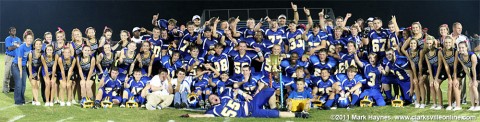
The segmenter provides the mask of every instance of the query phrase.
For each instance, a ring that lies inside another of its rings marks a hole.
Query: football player
[[[111,74],[107,75],[108,71],[106,71],[103,73],[104,75],[100,81],[99,89],[96,95],[95,106],[96,107],[98,108],[101,107],[100,104],[101,101],[105,100],[105,98],[110,97],[109,102],[111,102],[114,104],[118,104],[120,103],[122,99],[120,94],[122,87],[122,82],[119,78],[119,68],[117,67],[112,67],[109,73]]]
[[[123,97],[120,107],[125,107],[125,105],[127,102],[131,102],[133,101],[128,101],[133,99],[138,105],[142,105],[139,107],[145,107],[145,98],[141,96],[142,91],[146,85],[145,84],[148,80],[149,79],[142,78],[142,73],[141,69],[135,69],[133,75],[133,77],[128,80],[124,85]],[[139,106],[135,106],[133,107],[137,107]]]

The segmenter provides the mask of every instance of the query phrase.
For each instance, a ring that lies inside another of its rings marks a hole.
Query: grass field
[[[0,94],[0,121],[72,121],[135,121],[139,122],[148,121],[159,121],[163,122],[172,120],[177,121],[248,121],[252,122],[261,121],[277,121],[331,121],[337,120],[350,121],[354,121],[353,115],[365,115],[369,121],[374,119],[372,118],[368,119],[368,115],[388,116],[392,118],[385,120],[379,119],[382,121],[391,121],[396,120],[393,116],[400,115],[426,115],[442,115],[469,116],[473,116],[473,120],[466,120],[469,121],[480,121],[480,112],[475,112],[467,111],[469,105],[463,105],[463,110],[459,111],[433,110],[428,109],[429,105],[426,109],[414,109],[413,106],[408,106],[401,108],[395,108],[390,106],[384,107],[363,108],[357,107],[353,109],[341,109],[325,111],[321,110],[310,110],[311,118],[307,119],[287,118],[264,119],[260,118],[204,118],[200,119],[196,118],[180,118],[179,115],[190,113],[203,113],[183,110],[167,109],[152,111],[148,111],[144,109],[132,109],[120,108],[117,106],[111,109],[83,109],[76,105],[69,107],[61,107],[57,105],[53,107],[35,106],[28,104],[21,106],[14,106],[13,93],[11,92],[7,94]],[[32,99],[32,95],[29,82],[27,80],[27,88],[25,93],[27,101]],[[3,70],[0,70],[0,86],[3,86]],[[0,63],[4,64],[4,55],[0,55]],[[442,83],[442,88],[446,90],[447,83]],[[444,91],[444,102],[446,105],[446,92]],[[5,69],[4,65],[0,65],[0,69]],[[437,120],[429,120],[433,122]]]

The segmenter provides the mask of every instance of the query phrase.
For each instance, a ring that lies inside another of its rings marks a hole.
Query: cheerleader
[[[409,37],[402,46],[402,49],[401,47],[402,52],[406,52],[407,47],[409,47],[410,41],[417,41],[417,47],[419,48],[418,51],[420,55],[419,56],[418,73],[417,77],[419,81],[419,89],[420,95],[424,95],[420,98],[425,98],[427,104],[429,100],[427,97],[424,96],[430,96],[425,93],[429,86],[427,84],[426,89],[424,86],[428,79],[427,77],[428,73],[427,72],[427,68],[421,67],[427,65],[424,58],[425,52],[424,54],[425,51],[423,50],[425,46],[424,43],[425,43],[425,39],[427,36],[426,34],[422,32],[421,28],[422,28],[421,24],[419,22],[415,22],[411,24],[412,30],[412,37]],[[425,106],[425,104],[421,103],[420,104],[419,108],[424,108]]]
[[[424,104],[422,103],[426,100],[425,99],[424,91],[419,91],[422,89],[424,90],[424,87],[420,87],[420,85],[418,80],[418,76],[419,74],[417,72],[419,60],[420,59],[419,50],[417,44],[419,42],[415,41],[410,41],[409,44],[410,47],[404,52],[403,52],[409,60],[412,72],[413,72],[410,78],[411,78],[411,89],[413,89],[417,97],[417,100],[415,100],[415,108],[419,108],[420,106],[419,102],[420,103]],[[412,93],[412,91],[409,92]]]
[[[104,70],[109,69],[110,69],[111,66],[113,66],[113,63],[115,59],[115,55],[112,51],[111,46],[108,44],[104,45],[103,46],[103,52],[99,53],[96,59],[97,59],[96,65],[98,70],[99,70],[98,74],[99,78],[97,79],[101,79],[103,76]]]
[[[91,47],[91,56],[95,56],[96,54],[96,52],[99,47],[98,42],[97,44],[97,39],[95,37],[95,32],[96,32],[94,28],[92,27],[88,27],[85,32],[85,33],[87,36],[86,41],[87,39],[86,44]]]
[[[441,70],[441,73],[440,80],[448,80],[447,98],[448,102],[448,106],[445,110],[460,110],[462,109],[460,105],[460,97],[459,86],[458,82],[456,78],[457,77],[456,72],[455,72],[457,68],[462,68],[457,65],[455,65],[458,61],[456,57],[458,55],[456,50],[453,46],[454,42],[453,43],[453,38],[450,36],[446,36],[443,40],[443,41],[440,40],[443,46],[443,48],[441,51],[441,55],[443,55],[443,57],[442,61],[445,68],[444,69],[446,70]],[[454,98],[456,102],[455,108],[453,108],[452,103],[452,99]],[[455,96],[452,96],[452,92],[453,94]]]
[[[113,39],[111,39],[113,31],[112,30],[112,29],[106,26],[104,27],[106,28],[104,28],[102,37],[99,40],[99,48],[101,48],[105,45],[111,45],[111,40]]]
[[[41,70],[42,68],[42,73],[45,84],[45,96],[46,100],[45,102],[45,106],[53,106],[53,100],[54,96],[57,96],[54,93],[54,87],[56,87],[56,77],[54,73],[56,70],[57,59],[53,53],[53,46],[51,45],[47,45],[45,51],[45,52],[41,57],[42,65],[43,63]]]
[[[54,48],[54,53],[55,57],[60,57],[62,55],[62,51],[65,46],[65,34],[63,30],[59,27],[58,26],[58,30],[55,33],[56,41],[52,43]],[[58,93],[60,92],[58,86],[58,84],[61,82],[56,80],[54,85],[52,85],[53,92],[57,95],[55,96],[56,100],[55,103],[59,103],[59,95]],[[56,71],[58,77],[60,76],[60,72],[57,72]],[[58,66],[57,69],[57,71],[59,71],[60,70]],[[59,79],[57,77],[57,80],[61,80]]]
[[[78,29],[76,28],[72,30],[72,40],[70,44],[70,46],[68,46],[73,54],[74,58],[75,57],[79,56],[82,52],[82,48],[84,44],[84,42],[81,31]],[[80,89],[80,84],[79,84],[81,79],[80,79],[77,67],[75,65],[72,77],[73,81],[72,86],[73,92],[75,95],[75,91],[78,97],[78,99],[81,99],[80,95],[81,93],[79,87]],[[78,103],[74,100],[71,102],[74,104]]]
[[[119,67],[119,76],[118,76],[121,81],[125,81],[125,78],[128,76],[126,75],[131,75],[134,67],[134,65],[130,65],[134,63],[134,62],[136,54],[135,49],[136,51],[136,45],[134,42],[130,42],[127,48],[120,51],[116,65],[117,66]]]
[[[93,93],[92,88],[94,77],[93,78],[94,72],[95,57],[91,57],[91,47],[89,46],[84,46],[82,52],[82,54],[77,57],[77,66],[80,77],[80,86],[81,94],[83,101],[88,97],[93,98]]]
[[[469,93],[471,100],[471,107],[467,110],[472,111],[480,111],[480,104],[478,101],[478,89],[477,89],[480,78],[476,75],[478,75],[478,70],[480,70],[480,65],[477,64],[478,57],[475,53],[471,52],[468,51],[467,45],[465,41],[458,43],[458,60],[462,66],[463,67],[463,71],[467,74],[466,76],[470,77],[470,82],[469,87],[470,85],[469,91],[470,89]]]
[[[443,56],[438,49],[437,50],[434,43],[435,39],[433,37],[429,36],[426,41],[425,58],[426,64],[427,62],[428,73],[430,84],[429,82],[431,96],[433,101],[433,104],[430,109],[439,110],[443,109],[442,108],[443,103],[442,98],[442,93],[440,87],[441,84],[443,80],[439,80],[440,72],[442,69],[443,63],[441,59],[443,59]]]
[[[151,77],[152,69],[153,59],[154,61],[155,56],[151,50],[150,47],[150,42],[146,41],[145,41],[143,42],[142,43],[142,48],[141,46],[142,53],[138,54],[137,55],[133,64],[137,64],[135,63],[138,62],[141,69],[142,75],[145,76]]]
[[[73,73],[76,61],[71,50],[67,49],[65,49],[59,57],[58,64],[60,72],[57,72],[57,76],[60,82],[60,91],[58,96],[60,96],[60,106],[65,106],[65,94],[67,98],[66,106],[71,106],[71,102],[73,98],[72,93],[73,95],[72,84],[72,80],[71,80]]]
[[[120,41],[112,47],[112,50],[116,51],[114,52],[120,51],[126,47],[127,47],[127,45],[131,42],[130,39],[130,34],[129,32],[125,30],[121,30],[120,35]]]
[[[32,88],[33,98],[32,105],[36,105],[38,106],[41,104],[38,98],[39,86],[38,82],[39,84],[40,77],[38,73],[40,69],[42,61],[41,63],[40,59],[42,46],[42,40],[40,39],[36,39],[34,43],[34,50],[33,50],[29,53],[28,62],[29,66],[28,64],[29,80]]]

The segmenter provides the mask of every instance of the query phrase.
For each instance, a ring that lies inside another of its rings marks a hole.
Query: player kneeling
[[[324,69],[321,69],[320,77],[316,77],[312,79],[315,81],[319,81],[316,83],[316,87],[313,88],[312,92],[314,96],[313,104],[321,109],[328,108],[332,106],[334,102],[335,98],[335,94],[333,90],[332,92],[332,86],[335,82],[334,77],[333,79],[330,75],[330,70],[326,68],[322,68]]]
[[[363,77],[357,74],[358,71],[356,67],[352,66],[350,66],[347,70],[347,74],[339,74],[337,75],[337,79],[339,83],[336,83],[335,85],[337,92],[336,91],[338,97],[337,101],[337,107],[344,108],[350,108],[354,107],[354,106],[358,100],[359,96],[361,92],[362,82],[365,82],[365,79],[361,78]]]
[[[119,73],[119,69],[116,67],[112,67],[110,73],[110,75],[106,75],[108,71],[105,71],[103,78],[101,80],[100,87],[96,96],[95,104],[95,108],[103,107],[107,107],[111,108],[113,104],[119,104],[121,99],[120,95],[119,94],[122,87],[121,85],[121,81],[118,78]]]
[[[240,90],[234,92],[231,88],[226,88],[220,96],[213,94],[209,96],[209,102],[213,107],[207,110],[205,114],[185,114],[180,117],[196,117],[194,118],[201,117],[247,117],[270,118],[279,118],[277,117],[286,118],[291,118],[296,117],[309,118],[309,113],[299,112],[292,113],[290,112],[280,112],[279,110],[271,109],[263,109],[263,105],[267,103],[269,98],[264,96],[272,96],[275,91],[273,88],[267,88],[259,92],[256,96],[252,98],[251,96]],[[247,101],[235,101],[236,96],[243,96]]]
[[[145,98],[141,96],[142,91],[145,86],[145,83],[147,79],[143,78],[142,77],[142,70],[140,69],[135,69],[133,72],[133,78],[129,78],[129,81],[124,84],[125,86],[124,85],[125,88],[123,92],[122,102],[120,106],[121,107],[136,108],[140,103],[141,107],[145,107]]]

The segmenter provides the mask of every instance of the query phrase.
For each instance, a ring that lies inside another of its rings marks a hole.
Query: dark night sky
[[[70,40],[70,33],[73,28],[78,28],[83,31],[87,27],[91,26],[97,28],[97,36],[99,37],[104,26],[110,26],[114,31],[113,40],[119,39],[118,32],[124,29],[130,31],[136,26],[142,26],[148,28],[153,27],[150,23],[153,14],[160,13],[160,18],[176,18],[180,24],[183,24],[191,19],[193,15],[197,14],[201,15],[203,9],[216,9],[273,8],[290,8],[290,1],[184,1],[117,1],[111,0],[109,1],[4,1],[0,2],[0,33],[4,39],[8,34],[8,29],[11,25],[17,27],[17,36],[20,36],[26,28],[31,28],[37,37],[43,37],[43,32],[48,31],[55,32],[57,26],[62,27],[67,33],[67,40]],[[420,21],[424,27],[429,28],[429,34],[438,35],[438,26],[445,23],[451,26],[453,22],[457,21],[462,22],[464,33],[466,29],[470,33],[480,33],[480,1],[430,1],[428,0],[419,2],[415,1],[356,1],[352,2],[348,1],[323,1],[307,2],[303,1],[295,2],[299,7],[318,8],[332,8],[336,14],[334,16],[343,16],[350,11],[353,15],[347,26],[353,24],[353,21],[360,17],[365,19],[371,16],[378,16],[384,19],[384,26],[385,28],[391,15],[396,15],[399,26],[403,27],[408,26],[415,21]],[[314,19],[318,18],[316,13],[312,13]],[[303,15],[302,11],[299,15]]]

